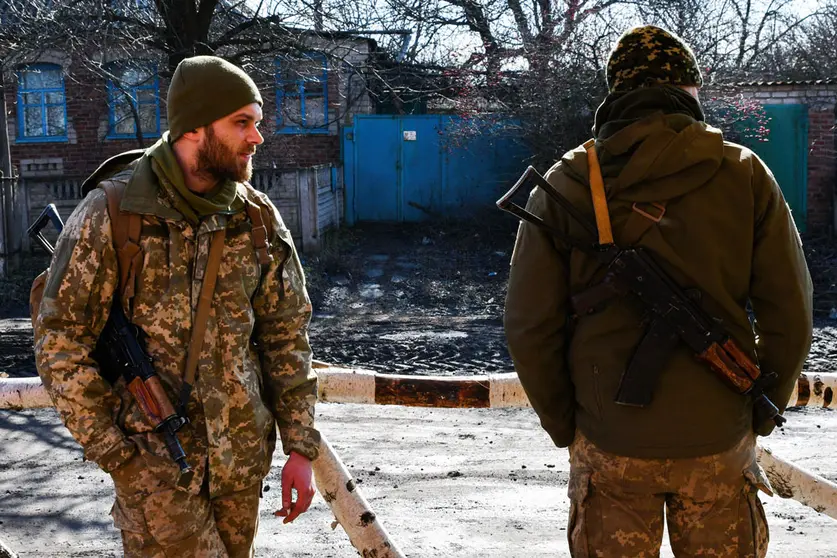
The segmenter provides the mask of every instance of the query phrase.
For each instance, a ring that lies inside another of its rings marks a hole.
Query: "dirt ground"
[[[409,557],[529,557],[568,556],[565,541],[567,454],[553,447],[530,410],[454,410],[325,404],[319,406],[320,424],[396,542]],[[391,226],[366,226],[334,235],[319,256],[303,256],[315,311],[310,331],[316,359],[392,373],[454,375],[512,371],[502,332],[502,307],[515,228],[513,220],[487,216],[460,222]],[[118,541],[107,516],[111,489],[107,476],[86,462],[52,410],[0,413],[0,537],[26,557],[117,556]],[[258,557],[346,557],[355,555],[340,528],[332,532],[330,511],[318,495],[312,510],[292,526],[283,526],[269,514],[279,507],[278,475],[282,457],[277,454],[277,466],[270,475],[262,513]],[[837,522],[795,502],[771,498],[764,503],[771,529],[771,557],[837,558]],[[837,482],[837,413],[828,409],[789,410],[789,424],[763,443],[779,454]],[[30,328],[24,304],[6,304],[0,314],[0,372],[13,376],[34,375]],[[837,322],[823,312],[817,318],[814,344],[806,368],[810,372],[837,372]]]
[[[553,448],[531,409],[432,409],[323,403],[318,407],[319,425],[349,469],[385,529],[408,558],[552,558],[569,556],[566,543],[568,456],[566,450]],[[111,480],[95,466],[81,461],[81,452],[52,409],[16,412],[0,410],[0,537],[23,558],[119,557],[119,540],[108,515],[112,500]],[[331,530],[332,514],[318,494],[310,510],[291,525],[283,525],[271,513],[280,507],[279,479],[283,460],[278,451],[262,505],[256,557],[263,558],[348,558],[356,555],[341,527]],[[791,500],[762,497],[772,536],[768,558],[837,558],[837,521]],[[786,428],[761,443],[787,458],[837,481],[837,464],[833,457],[837,444],[837,412],[820,409],[790,411]],[[661,556],[673,556],[666,541]]]

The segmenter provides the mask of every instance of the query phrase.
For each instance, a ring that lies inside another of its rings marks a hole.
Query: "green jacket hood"
[[[724,143],[721,131],[684,112],[667,113],[662,109],[630,122],[610,135],[600,133],[596,139],[596,149],[600,162],[608,199],[617,198],[632,202],[658,202],[675,198],[700,187],[709,181],[720,168],[724,154]],[[565,154],[562,161],[567,172],[575,179],[589,185],[587,154],[582,146]],[[613,103],[618,106],[620,102],[625,105],[622,111],[614,111],[613,121],[631,119],[631,111],[637,107],[637,103],[631,104],[628,96]],[[702,119],[702,112],[696,111],[695,115]],[[600,129],[607,130],[607,121]]]
[[[724,144],[721,131],[683,115],[667,115],[656,113],[625,128],[606,139],[596,141],[596,148],[602,170],[608,199],[618,198],[633,202],[659,202],[678,197],[703,185],[711,179],[721,166],[724,152]],[[567,153],[562,160],[573,177],[585,184],[589,184],[587,153],[582,146]]]

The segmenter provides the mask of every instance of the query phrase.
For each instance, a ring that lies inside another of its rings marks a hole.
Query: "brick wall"
[[[835,110],[819,110],[812,108],[809,111],[809,138],[807,200],[808,213],[807,217],[809,228],[813,230],[825,230],[834,225],[834,213],[835,189],[837,182],[837,152],[835,148]]]
[[[808,230],[814,232],[837,228],[837,221],[835,217],[835,203],[837,203],[837,150],[835,150],[835,125],[837,125],[837,84],[827,83],[796,83],[794,84],[766,84],[743,86],[739,89],[741,93],[759,100],[763,104],[803,104],[807,106],[809,122],[808,143],[807,216]]]
[[[68,176],[88,175],[105,158],[123,151],[136,148],[136,142],[121,140],[106,140],[108,121],[106,82],[81,68],[73,67],[73,78],[65,76],[65,94],[67,109],[67,142],[21,143],[16,141],[18,129],[16,75],[7,76],[6,87],[6,102],[9,109],[8,124],[11,147],[12,164],[21,174],[21,161],[30,160],[40,161],[52,159],[51,169],[46,169],[37,175],[55,175],[57,170]]]
[[[6,77],[6,101],[9,108],[9,129],[13,164],[19,173],[24,170],[37,169],[36,176],[86,176],[108,157],[139,146],[135,140],[107,140],[108,126],[107,90],[105,80],[85,70],[77,64],[68,63],[65,56],[63,65],[65,70],[65,90],[67,109],[68,140],[64,142],[34,143],[19,143],[15,140],[17,133],[17,77],[12,71]],[[274,58],[266,58],[262,67],[248,70],[259,85],[264,101],[264,119],[261,129],[266,140],[254,159],[254,167],[266,169],[286,168],[304,168],[321,165],[340,164],[340,125],[357,112],[371,112],[372,106],[367,95],[363,95],[349,106],[346,102],[349,82],[346,62],[360,63],[368,55],[368,42],[361,41],[334,54],[344,56],[335,68],[329,68],[327,88],[329,129],[327,134],[276,135],[276,99],[273,72]],[[168,81],[160,77],[161,130],[167,129],[165,103]],[[153,143],[154,139],[146,140],[146,145]],[[39,61],[54,62],[43,57]],[[22,165],[25,160],[35,164]]]

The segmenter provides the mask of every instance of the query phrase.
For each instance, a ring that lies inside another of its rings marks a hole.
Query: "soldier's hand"
[[[284,517],[283,523],[290,523],[309,508],[314,495],[315,489],[313,482],[312,466],[310,460],[292,451],[282,471],[281,486],[282,509],[275,512],[276,516]],[[296,489],[296,501],[293,500],[293,493]]]

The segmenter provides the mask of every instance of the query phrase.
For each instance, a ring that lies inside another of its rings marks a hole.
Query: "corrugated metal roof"
[[[800,86],[823,85],[837,85],[837,78],[827,78],[829,79],[811,80],[795,80],[759,81],[737,82],[733,85],[740,86],[756,86],[760,87],[769,86]]]

